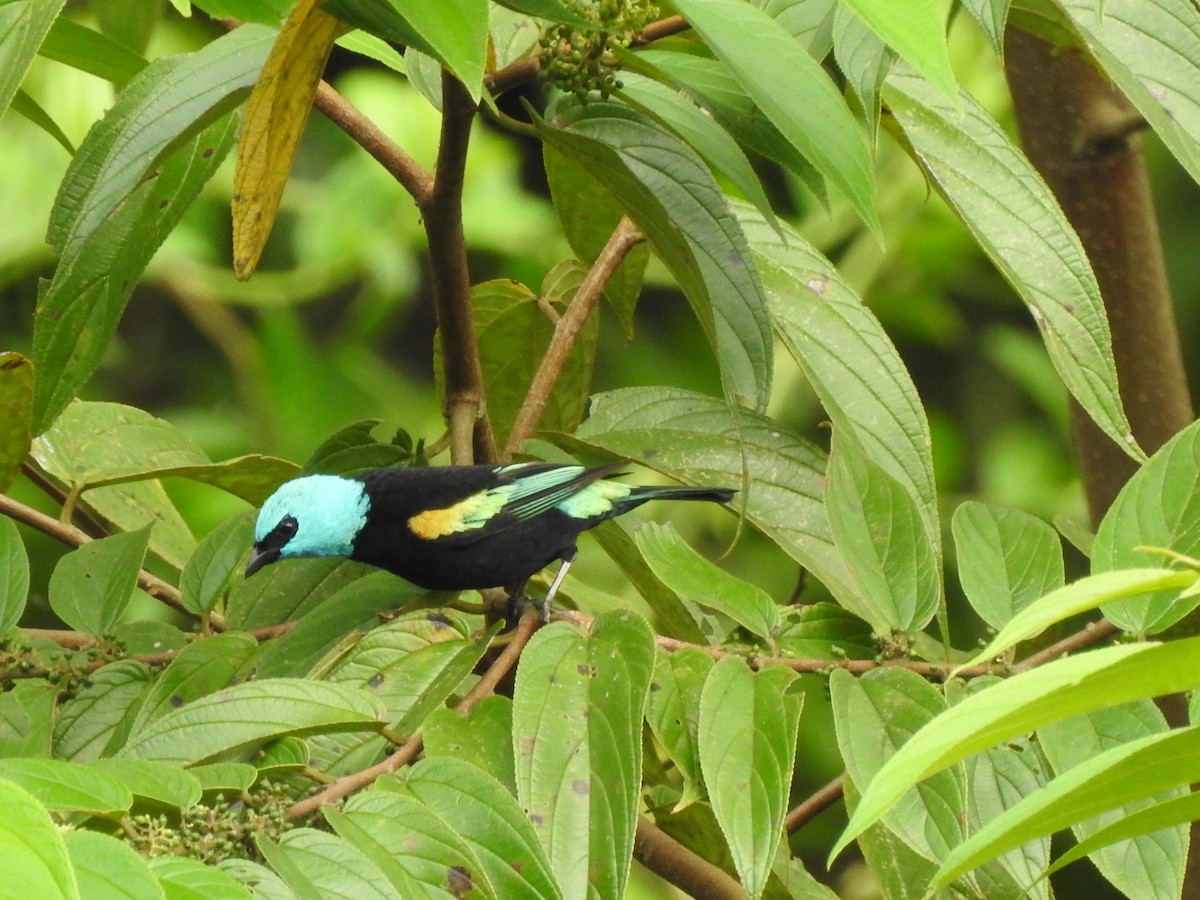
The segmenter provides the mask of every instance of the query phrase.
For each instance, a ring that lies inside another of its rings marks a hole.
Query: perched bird
[[[556,559],[562,563],[540,608],[544,616],[576,553],[576,538],[582,532],[654,498],[729,502],[734,489],[630,485],[610,480],[620,464],[595,468],[539,463],[375,469],[348,476],[308,475],[284,483],[265,502],[256,521],[253,551],[245,571],[247,577],[275,560],[299,557],[343,557],[377,566],[426,589],[456,590],[504,587],[514,604],[522,600],[527,580]]]

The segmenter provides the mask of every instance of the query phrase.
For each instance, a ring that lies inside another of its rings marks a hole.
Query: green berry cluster
[[[285,810],[292,800],[283,790],[264,781],[249,792],[230,801],[218,793],[213,803],[200,803],[174,814],[143,814],[130,817],[127,821],[125,840],[140,854],[147,857],[174,855],[187,857],[212,865],[231,858],[259,858],[253,836],[261,834],[274,840],[291,827],[285,818]]]
[[[577,0],[572,10],[597,26],[594,30],[576,30],[568,25],[556,25],[543,32],[541,43],[540,68],[544,76],[551,84],[583,101],[597,94],[604,100],[620,86],[617,76],[619,65],[616,49],[626,46],[651,22],[661,16],[656,0]]]

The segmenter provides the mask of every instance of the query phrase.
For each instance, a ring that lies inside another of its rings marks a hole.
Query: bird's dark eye
[[[286,540],[294,536],[298,529],[298,522],[293,516],[285,516],[273,530]]]

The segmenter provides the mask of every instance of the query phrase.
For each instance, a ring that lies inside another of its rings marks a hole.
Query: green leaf
[[[226,619],[229,628],[250,631],[298,619],[358,579],[374,571],[365,565],[338,559],[307,559],[283,562],[268,567],[236,585],[228,598]],[[397,582],[398,590],[403,583]]]
[[[1044,182],[995,121],[976,101],[962,91],[958,107],[920,77],[897,65],[885,80],[884,98],[925,171],[991,259],[1029,307],[1056,368],[1070,392],[1104,432],[1136,460],[1142,458],[1120,402],[1108,324],[1098,286],[1079,239]]]
[[[0,4],[0,114],[7,110],[18,90],[40,46],[65,4],[65,0],[50,0],[46,2],[28,2],[24,0]]]
[[[1043,726],[1037,733],[1038,742],[1053,771],[1059,775],[1066,775],[1076,766],[1130,741],[1153,735],[1163,735],[1169,728],[1163,715],[1151,700],[1144,700]],[[1181,896],[1189,840],[1187,828],[1177,827],[1146,835],[1096,853],[1092,860],[1104,877],[1126,896],[1170,898]],[[1187,794],[1186,789],[1176,788],[1151,798],[1128,802],[1105,813],[1071,824],[1076,839],[1083,840],[1107,824],[1114,824],[1144,808]]]
[[[183,648],[159,676],[143,701],[131,724],[131,734],[138,733],[169,712],[229,686],[232,681],[249,663],[258,649],[257,641],[250,635],[240,632],[226,632],[196,641]]]
[[[389,0],[392,7],[425,42],[431,53],[463,83],[477,104],[482,96],[482,81],[487,57],[488,27],[488,4],[483,0],[462,0],[453,4],[427,3],[422,0]]]
[[[605,186],[590,174],[586,168],[545,143],[542,148],[544,164],[550,194],[565,237],[573,252],[585,263],[592,264],[606,244],[624,213],[623,209]],[[615,270],[605,287],[605,295],[629,341],[634,337],[634,314],[649,256],[647,244],[641,243],[631,249]]]
[[[785,619],[775,640],[780,652],[785,656],[837,660],[849,658],[866,659],[875,657],[878,651],[877,641],[871,628],[865,621],[839,606],[829,602],[816,602],[791,610],[791,615]]]
[[[0,758],[25,757],[46,758],[50,756],[52,727],[56,711],[59,689],[43,679],[25,678],[19,680],[7,691],[0,694]]]
[[[686,93],[742,146],[776,162],[801,179],[805,186],[827,207],[828,197],[824,178],[805,157],[788,141],[755,104],[727,67],[721,61],[692,53],[655,49],[657,43],[649,48],[633,53],[619,53],[623,65]],[[810,2],[800,6],[812,7]]]
[[[415,797],[392,792],[385,781],[381,786],[386,789],[353,795],[347,800],[344,813],[326,814],[331,825],[337,833],[371,858],[403,896],[422,896],[409,886],[412,881],[423,888],[425,896],[441,897],[447,894],[488,900],[497,896],[486,878],[486,872],[464,839],[437,815],[430,815],[425,805]],[[395,847],[406,847],[406,853],[396,854]]]
[[[879,634],[918,632],[926,626],[937,611],[942,595],[937,549],[931,545],[921,510],[906,487],[865,452],[854,435],[834,430],[824,502],[835,542],[858,589],[855,598],[842,601],[850,611],[870,622]]]
[[[627,107],[612,103],[594,102],[575,112],[566,127],[556,129],[539,122],[539,132],[547,143],[588,170],[604,184],[646,236],[687,297],[716,354],[727,396],[758,411],[764,409],[770,393],[772,344],[763,291],[740,228],[716,182],[702,160],[674,136]]]
[[[850,432],[862,449],[907,490],[920,510],[928,542],[940,563],[940,528],[929,425],[914,383],[884,327],[832,265],[789,225],[779,232],[745,204],[735,204],[767,293],[775,329],[817,393],[836,430]]]
[[[13,352],[1,352],[0,357],[0,491],[6,491],[15,480],[31,446],[31,423],[33,388],[33,371],[31,363],[23,355]]]
[[[952,528],[957,554],[957,568],[964,592],[973,609],[993,628],[1002,629],[1019,613],[1039,598],[1063,586],[1064,568],[1060,540],[1052,527],[1035,517],[1016,509],[971,501],[959,505],[953,513]]]
[[[515,794],[516,789],[515,766],[513,747],[512,701],[507,697],[493,694],[485,698],[464,715],[456,710],[445,708],[434,710],[426,719],[422,728],[424,755],[430,758],[444,756],[456,757],[474,765],[490,775]]]
[[[24,611],[29,590],[29,561],[21,536],[14,522],[4,516],[0,521],[0,635],[13,628],[19,623]]]
[[[1163,644],[1131,644],[1104,648],[1076,656],[1063,658],[1014,676],[967,699],[938,716],[910,740],[882,767],[863,793],[862,802],[831,853],[831,859],[882,815],[914,784],[980,750],[1053,721],[1138,699],[1191,690],[1200,684],[1200,637]]]
[[[176,475],[216,486],[255,505],[261,504],[280,483],[298,474],[298,467],[285,460],[254,454],[213,464],[201,449],[175,426],[140,409],[115,403],[77,401],[69,405],[52,427],[35,442],[35,451],[49,470],[70,483],[76,490],[125,484]]]
[[[727,616],[756,636],[769,640],[778,624],[778,608],[769,595],[760,588],[726,572],[705,559],[682,540],[671,526],[647,523],[636,532],[636,544],[654,573],[679,595],[702,607],[714,610]]]
[[[947,707],[939,692],[915,673],[900,669],[880,668],[856,678],[841,668],[831,674],[830,687],[838,743],[848,774],[856,785],[869,784],[901,745]],[[882,817],[882,824],[921,857],[937,862],[962,839],[966,802],[966,783],[962,769],[945,770],[906,791]]]
[[[52,610],[71,628],[97,636],[109,634],[122,617],[133,595],[150,536],[150,525],[136,531],[119,534],[86,543],[62,557],[51,575],[49,586],[49,600]]]
[[[335,42],[338,46],[364,57],[380,62],[399,74],[405,74],[405,64],[403,55],[381,38],[360,30],[354,30],[339,36]]]
[[[952,98],[957,96],[957,85],[951,66],[946,37],[945,15],[941,5],[931,0],[846,0],[847,5],[881,38],[919,73]]]
[[[1200,19],[1194,6],[1185,0],[1106,0],[1099,11],[1092,0],[1057,0],[1056,4],[1067,16],[1105,73],[1130,100],[1193,179],[1200,179],[1200,61]]]
[[[101,756],[112,743],[118,743],[125,733],[121,725],[152,682],[148,666],[134,660],[119,660],[104,666],[91,674],[86,684],[60,708],[53,734],[53,749],[55,757],[80,762],[89,762]]]
[[[1200,793],[1186,793],[1173,799],[1151,805],[1116,820],[1081,840],[1058,858],[1044,873],[1048,875],[1086,856],[1092,856],[1098,851],[1124,841],[1177,825],[1191,822],[1200,819]]]
[[[935,886],[942,886],[1002,851],[1019,845],[1032,837],[1053,833],[1079,821],[1132,800],[1142,799],[1200,778],[1200,727],[1192,726],[1149,736],[1124,743],[1084,760],[986,825],[947,855],[934,880]],[[1177,892],[1160,882],[1154,885],[1156,896],[1177,896]],[[1181,846],[1175,860],[1177,885],[1182,883],[1183,852]]]
[[[375,419],[364,419],[353,423],[339,430],[324,441],[315,449],[298,474],[346,474],[362,469],[376,467],[386,467],[412,463],[412,444],[399,442],[402,436],[407,437],[406,433],[399,431],[391,443],[383,443],[372,436],[371,432],[383,420]]]
[[[20,758],[0,759],[0,777],[20,785],[48,809],[61,812],[81,812],[109,818],[118,818],[129,810],[133,801],[132,793],[117,780],[92,767],[60,760]]]
[[[122,43],[106,35],[60,16],[55,21],[38,51],[40,55],[112,82],[119,87],[124,85],[147,66],[146,59]]]
[[[301,676],[309,673],[318,662],[353,632],[365,633],[380,622],[380,616],[421,596],[424,592],[386,572],[375,571],[349,583],[297,620],[296,626],[271,642],[256,665],[260,677]]]
[[[1030,737],[1020,737],[971,757],[963,763],[966,774],[967,833],[973,833],[1028,795],[1045,785],[1047,777],[1041,755]],[[1029,897],[1033,900],[1050,900],[1051,895],[1048,882],[1038,880],[1050,857],[1050,839],[1042,838],[1013,849],[977,870],[975,879],[983,896]],[[952,681],[947,683],[947,694],[951,704],[969,693],[975,693],[996,682],[996,676],[984,676],[967,683]]]
[[[25,90],[18,90],[12,100],[10,110],[23,116],[60,144],[68,154],[74,155],[75,149],[72,143],[55,121]]]
[[[752,899],[762,895],[777,846],[784,835],[783,827],[791,781],[803,697],[795,688],[796,673],[776,666],[752,673],[742,659],[727,656],[716,663],[706,678],[700,701],[698,736],[700,761],[713,810],[730,849],[741,882]]]
[[[874,179],[868,146],[860,127],[827,73],[779,23],[752,5],[736,0],[672,0],[672,4],[735,76],[750,97],[793,146],[851,201],[853,207],[876,235],[882,234],[875,206]]]
[[[652,636],[644,619],[622,610],[597,617],[590,634],[584,635],[567,623],[554,623],[538,632],[523,652],[514,692],[512,741],[515,750],[517,795],[545,849],[558,883],[568,897],[594,892],[601,896],[622,896],[633,844],[641,770],[640,728],[654,655]]]
[[[254,900],[298,900],[297,896],[278,875],[260,863],[245,859],[230,858],[222,861],[219,865],[218,870],[228,874],[241,884],[251,889]]]
[[[529,818],[516,801],[498,782],[468,763],[449,757],[421,760],[404,773],[401,795],[414,798],[425,808],[424,818],[439,820],[461,839],[479,863],[478,870],[483,881],[490,885],[496,897],[560,898],[564,896],[556,883]]]
[[[112,836],[84,829],[67,832],[63,837],[82,897],[106,900],[166,900],[163,890],[145,862],[130,845]]]
[[[692,613],[676,592],[669,588],[651,569],[636,544],[634,536],[637,528],[627,519],[616,519],[602,523],[590,532],[597,542],[620,569],[624,578],[645,600],[653,615],[653,622],[656,632],[681,640],[704,643],[707,639]]]
[[[735,421],[726,406],[718,399],[675,388],[630,388],[593,395],[590,416],[574,435],[587,446],[630,459],[691,485],[739,484],[748,470],[754,478],[750,489],[735,501],[750,520],[840,598],[851,593],[843,565],[834,548],[822,500],[826,461],[818,449],[780,426],[777,421],[740,410]]]
[[[204,794],[220,793],[229,794],[240,794],[250,789],[258,779],[259,771],[253,764],[237,762],[219,762],[189,767],[187,771],[198,781]]]
[[[1197,572],[1156,569],[1131,569],[1104,573],[1085,577],[1056,590],[1032,603],[1011,619],[988,645],[964,665],[977,665],[999,656],[1018,643],[1041,634],[1049,626],[1083,612],[1126,598],[1162,591],[1178,592],[1195,586],[1200,577]]]
[[[1200,552],[1200,498],[1194,490],[1200,470],[1200,423],[1194,423],[1176,435],[1128,480],[1104,516],[1096,535],[1091,557],[1093,572],[1103,572],[1147,563],[1154,558],[1142,548],[1146,546],[1167,548],[1189,556]],[[1105,610],[1106,617],[1123,629],[1139,634],[1154,634],[1171,626],[1195,608],[1200,598],[1184,597],[1173,591],[1110,605]],[[1160,557],[1163,566],[1169,561]]]
[[[284,833],[276,844],[260,834],[255,840],[266,859],[301,898],[353,897],[365,900],[393,900],[397,897],[383,873],[360,851],[339,836],[309,828],[298,828]]]
[[[184,607],[195,614],[213,611],[223,599],[234,575],[240,568],[248,547],[252,544],[254,513],[243,513],[228,519],[219,525],[203,539],[189,558],[181,573],[180,588]]]
[[[254,80],[271,42],[271,30],[249,25],[218,38],[196,53],[159,59],[132,80],[99,124],[89,132],[62,181],[46,238],[61,256],[53,278],[39,298],[34,330],[34,359],[39,374],[35,384],[33,430],[44,432],[98,366],[135,283],[152,255],[181,217],[231,147],[235,123],[231,117],[217,118]]]
[[[449,623],[438,615],[416,613],[376,629],[360,641],[344,662],[329,675],[332,680],[359,684],[371,692],[385,708],[387,719],[393,730],[403,733],[413,733],[429,713],[441,706],[451,694],[458,690],[486,650],[497,629],[489,629],[473,639],[465,637],[466,628],[463,623]]]
[[[250,892],[240,884],[230,875],[192,859],[173,856],[152,857],[148,862],[149,868],[162,887],[166,900],[250,900]]]
[[[836,9],[833,34],[835,59],[863,108],[872,150],[876,147],[878,127],[881,110],[880,88],[891,62],[886,43],[852,10],[852,4],[839,4]]]
[[[120,781],[141,801],[175,810],[187,809],[199,803],[202,798],[202,790],[199,780],[186,771],[174,765],[158,761],[117,758],[102,758],[91,762],[92,767]]]
[[[696,151],[716,173],[725,177],[759,212],[774,227],[779,227],[765,192],[745,153],[730,134],[687,95],[646,76],[631,71],[622,73],[617,96],[673,132]]]
[[[5,877],[9,885],[20,886],[19,896],[44,900],[77,900],[80,896],[62,834],[43,807],[27,792],[15,783],[0,779],[0,807],[5,810],[0,822],[0,857],[5,861]]]
[[[138,732],[132,734],[121,752],[122,756],[183,764],[204,761],[222,752],[263,743],[275,737],[337,731],[358,731],[375,729],[382,725],[377,707],[363,691],[349,686],[296,679],[271,679],[237,684],[219,693],[204,696],[149,723]]]
[[[362,820],[367,816],[349,814],[329,805],[322,810],[323,816],[339,837],[370,862],[402,898],[426,896],[428,892],[422,890],[420,884],[397,857],[411,855],[414,849],[411,837],[406,834],[397,842],[388,846],[382,842],[389,837],[395,836],[396,829],[393,823],[385,819],[382,823],[379,816],[372,817],[371,827],[367,827]],[[403,805],[405,800],[419,811],[419,805],[406,798],[388,797],[392,805]],[[444,883],[449,883],[453,877],[451,867],[447,866]],[[403,846],[406,851],[402,854],[396,854],[394,848]]]
[[[585,29],[596,29],[596,24],[580,16],[570,4],[554,0],[503,0],[497,5],[536,17],[559,23],[572,25]]]
[[[703,781],[699,756],[699,716],[701,692],[706,679],[714,664],[714,658],[696,648],[686,648],[674,652],[658,651],[645,720],[684,779],[682,793],[676,808],[676,812],[701,798]]]
[[[963,0],[962,6],[973,16],[985,33],[995,53],[999,56],[1003,54],[1004,32],[1012,0]]]

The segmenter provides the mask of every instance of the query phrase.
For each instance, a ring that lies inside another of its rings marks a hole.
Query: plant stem
[[[425,171],[400,147],[394,142],[371,120],[355,107],[326,82],[319,84],[314,102],[315,106],[382,165],[407,191],[420,206],[429,200],[435,180]]]
[[[433,187],[425,201],[419,201],[428,240],[435,306],[442,349],[446,391],[446,414],[450,432],[451,463],[492,462],[497,456],[484,404],[484,387],[472,311],[467,250],[462,224],[462,189],[471,127],[475,116],[475,105],[465,87],[449,73],[443,73],[443,115],[438,157]]]
[[[703,858],[672,838],[645,818],[638,817],[633,856],[647,867],[698,900],[725,900],[732,897],[741,900],[747,896],[740,883],[721,868]]]
[[[630,250],[646,239],[628,217],[622,217],[608,241],[594,262],[567,308],[555,324],[555,330],[518,412],[503,452],[503,460],[510,460],[522,443],[534,434],[547,405],[555,385],[565,366],[575,341],[601,297],[605,287]]]
[[[92,537],[74,526],[59,521],[0,493],[0,513],[34,528],[63,543],[76,548],[92,541]],[[172,585],[143,569],[138,572],[137,584],[148,594],[190,617],[195,616],[183,606],[179,590]],[[224,618],[214,613],[210,616],[214,630],[225,630]]]
[[[843,797],[845,775],[840,775],[820,788],[790,811],[785,818],[785,830],[790,834],[798,830],[826,809]]]

